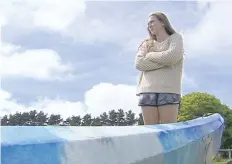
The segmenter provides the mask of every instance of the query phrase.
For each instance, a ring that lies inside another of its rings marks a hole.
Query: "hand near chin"
[[[148,40],[147,43],[147,53],[146,54],[150,52],[155,52],[154,47],[153,43],[154,44],[153,40]],[[145,56],[146,56],[146,55],[145,54]]]

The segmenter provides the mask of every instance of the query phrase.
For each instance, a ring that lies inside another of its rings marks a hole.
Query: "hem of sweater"
[[[179,88],[162,87],[158,87],[160,88],[139,88],[136,94],[137,96],[142,93],[168,93],[181,94],[181,89]]]

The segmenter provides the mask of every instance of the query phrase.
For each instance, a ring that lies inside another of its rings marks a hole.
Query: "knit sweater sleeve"
[[[147,59],[145,55],[147,54],[147,46],[146,41],[144,41],[139,48],[136,56],[135,63],[136,69],[140,70],[141,71],[149,71],[154,70],[165,67],[163,64],[160,64],[152,61],[148,59]]]
[[[173,34],[170,39],[170,43],[169,47],[166,51],[156,52],[150,52],[146,54],[146,58],[154,62],[155,62],[166,65],[172,65],[177,63],[183,56],[183,40],[181,35],[176,33],[177,34]]]

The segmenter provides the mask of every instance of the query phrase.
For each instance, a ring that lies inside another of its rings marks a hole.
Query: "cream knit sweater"
[[[184,51],[183,50],[183,40],[181,35],[177,33],[174,33],[165,40],[163,42],[159,42],[151,40],[147,40],[142,43],[138,50],[136,57],[135,64],[137,69],[141,71],[141,73],[137,88],[137,95],[140,93],[154,92],[159,93],[174,93],[181,94],[181,82],[182,78],[183,58]]]

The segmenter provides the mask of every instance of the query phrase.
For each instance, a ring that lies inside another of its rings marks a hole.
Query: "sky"
[[[182,82],[182,95],[194,92],[206,92],[214,95],[220,99],[222,103],[232,107],[232,88],[230,84],[232,80],[232,56],[231,52],[232,40],[231,22],[227,17],[232,14],[232,1],[185,1],[149,1],[145,2],[133,1],[98,1],[91,1],[71,0],[67,1],[59,0],[6,0],[0,2],[1,42],[0,46],[1,62],[0,116],[33,110],[42,111],[48,114],[60,114],[64,118],[74,115],[82,116],[88,113],[97,116],[104,112],[121,109],[125,111],[131,110],[137,114],[141,112],[137,104],[138,98],[135,94],[137,81],[140,73],[135,67],[134,63],[137,49],[140,44],[148,35],[146,30],[149,13],[160,11],[166,14],[175,30],[183,35],[185,52],[184,71]]]

